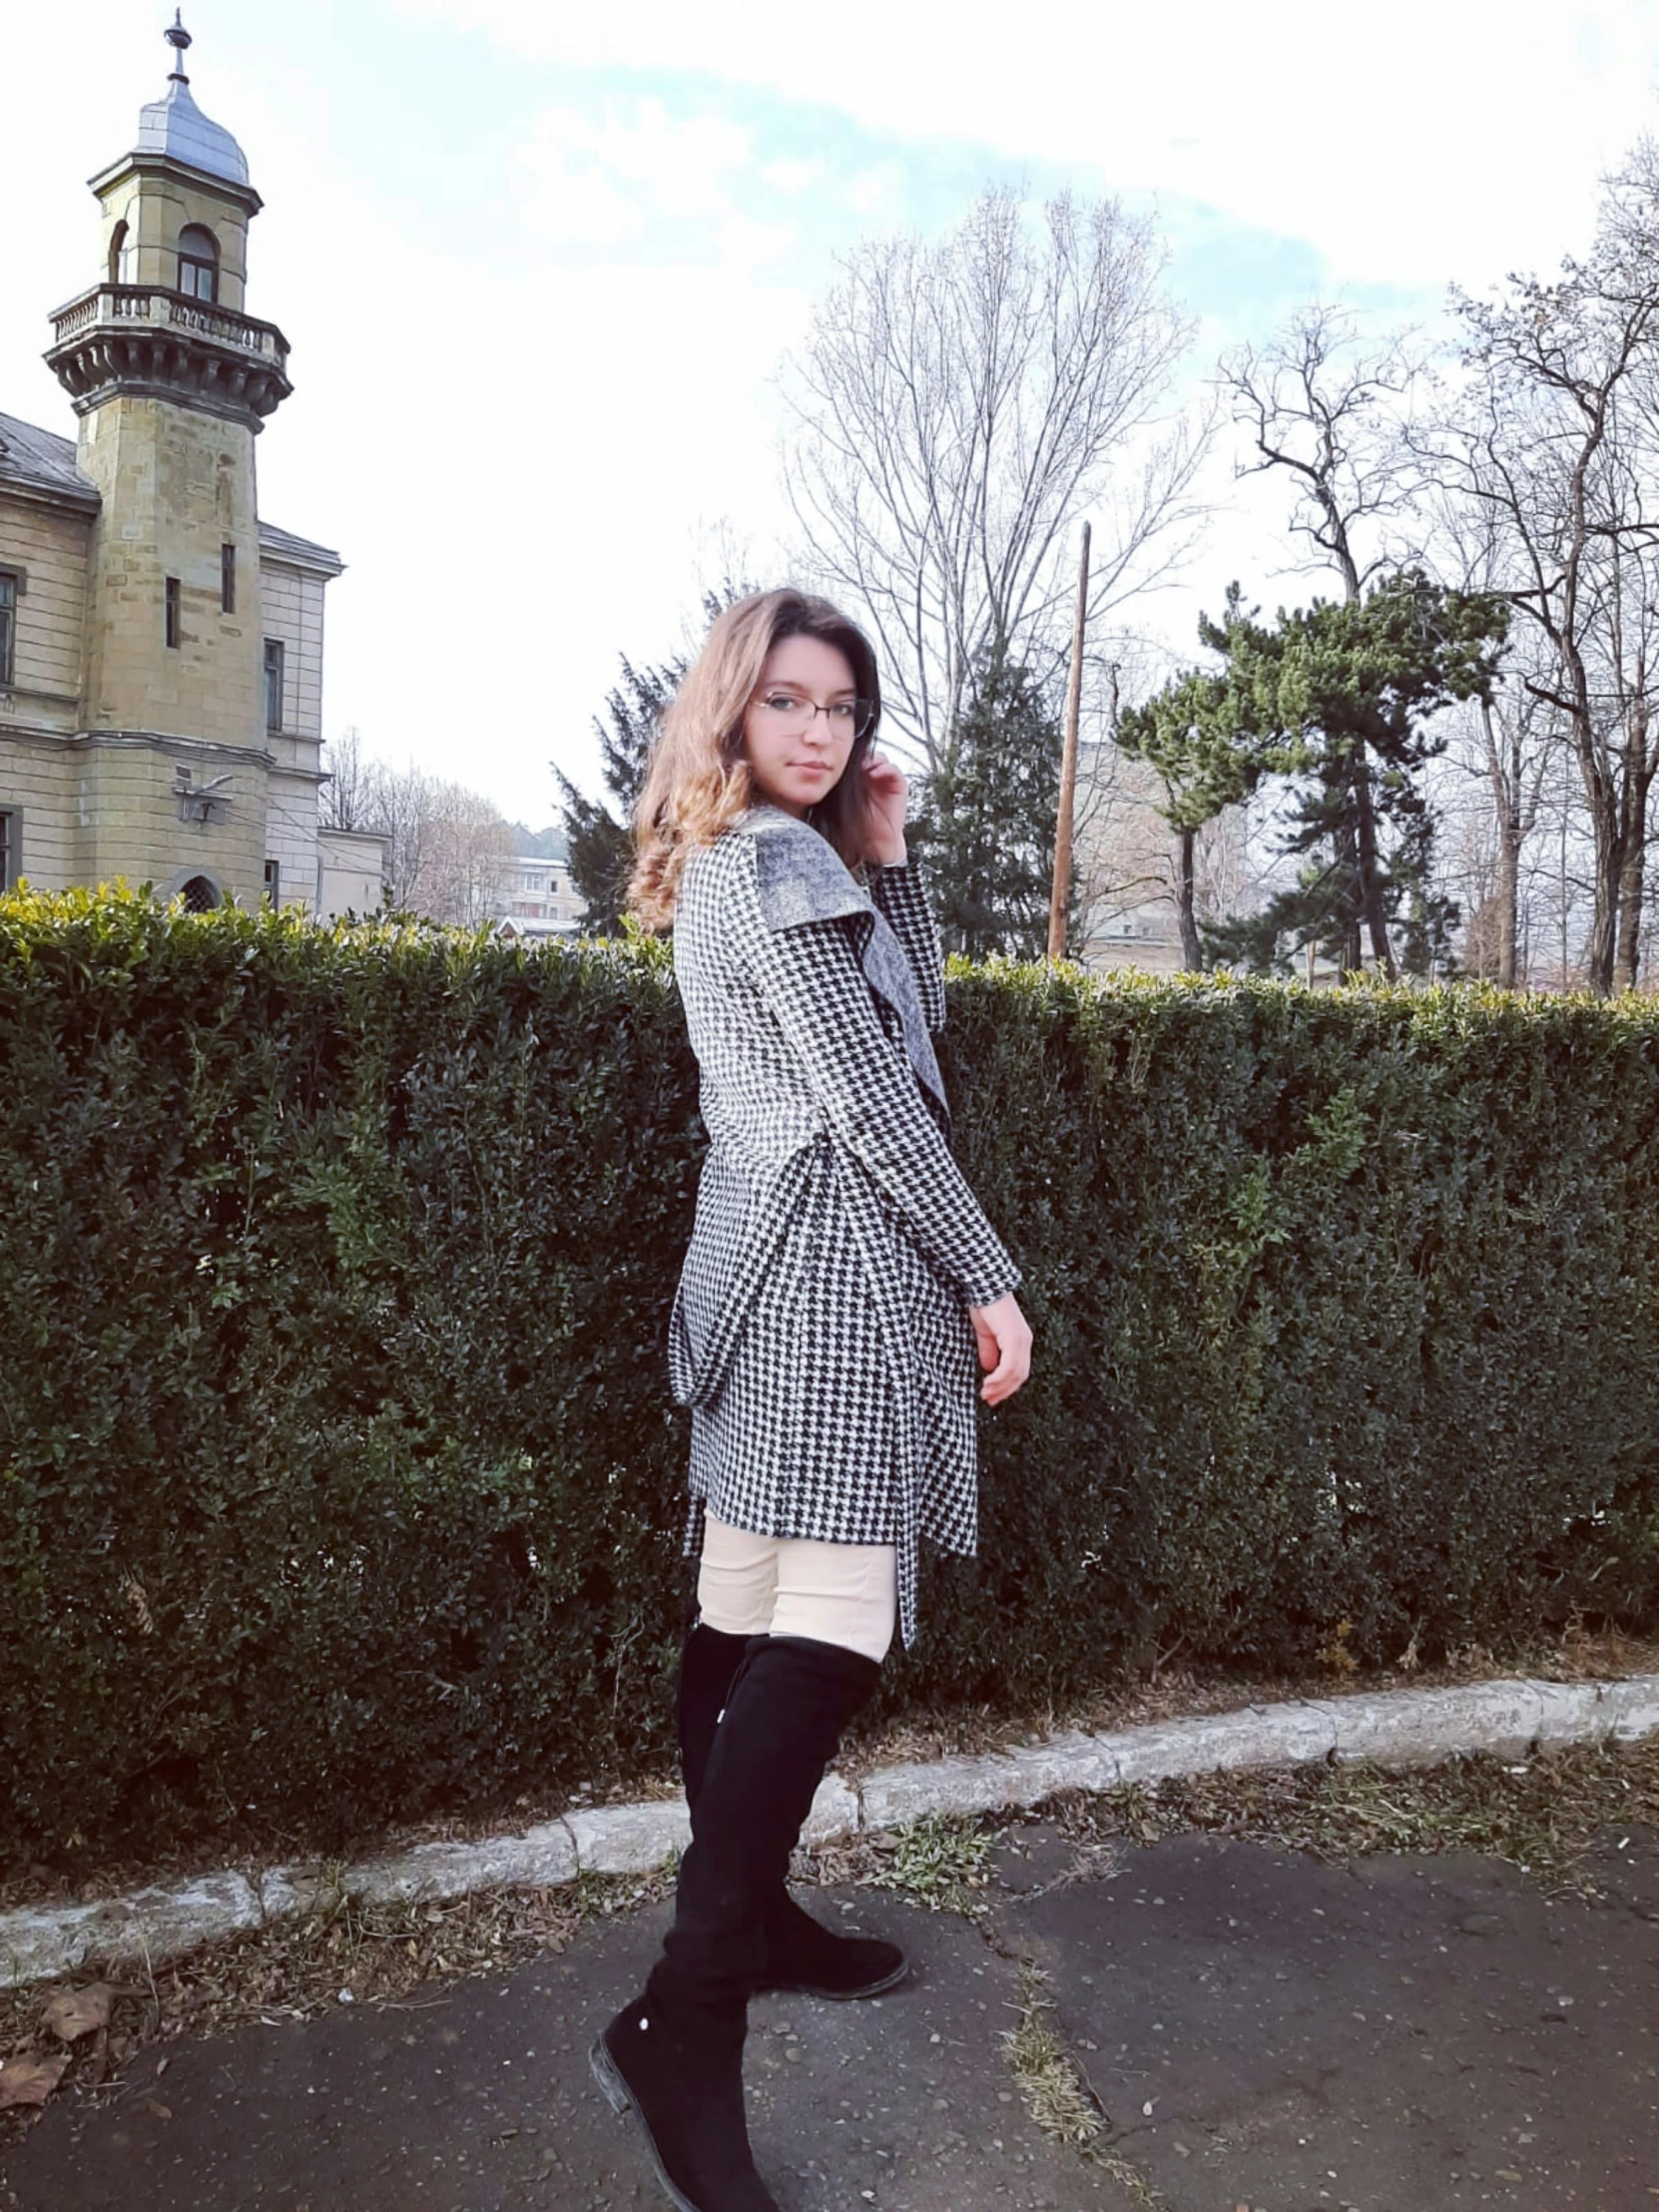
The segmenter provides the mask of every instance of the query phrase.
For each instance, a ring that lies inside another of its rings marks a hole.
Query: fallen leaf
[[[98,1982],[78,1990],[57,1991],[45,2008],[45,2024],[63,2041],[71,2042],[108,2025],[114,1993],[107,1983]]]
[[[170,2121],[173,2115],[171,2108],[154,2098],[146,2096],[142,2101],[145,2108],[154,2116],[164,2121]]]
[[[15,2057],[0,2065],[0,2110],[15,2106],[44,2105],[56,2088],[70,2061],[67,2053],[45,2058]]]

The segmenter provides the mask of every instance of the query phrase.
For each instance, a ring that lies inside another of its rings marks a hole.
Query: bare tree
[[[513,829],[490,801],[460,785],[433,778],[409,763],[400,771],[365,754],[354,727],[328,745],[329,782],[323,786],[323,821],[328,828],[374,830],[384,837],[384,883],[391,907],[441,921],[470,926],[496,913],[507,886],[516,849]]]
[[[1081,207],[1065,196],[1048,204],[1038,225],[1011,191],[990,190],[959,229],[932,246],[913,236],[864,243],[841,263],[841,278],[820,305],[799,358],[786,365],[782,387],[795,422],[785,450],[785,483],[804,537],[802,568],[868,616],[881,648],[894,725],[933,773],[945,765],[974,669],[998,649],[1046,681],[1065,646],[1070,532],[1085,512],[1093,519],[1096,548],[1089,621],[1093,635],[1132,592],[1159,580],[1186,551],[1199,511],[1192,491],[1208,425],[1159,419],[1193,330],[1163,291],[1165,259],[1148,226],[1108,200]]]
[[[1555,283],[1513,276],[1492,301],[1453,294],[1464,332],[1459,387],[1433,420],[1413,431],[1413,444],[1446,499],[1479,512],[1493,548],[1494,579],[1533,630],[1538,647],[1522,677],[1530,694],[1554,716],[1578,769],[1594,846],[1594,898],[1587,963],[1593,989],[1630,988],[1639,966],[1652,786],[1659,763],[1659,156],[1644,146],[1626,173],[1606,187],[1595,249],[1586,262],[1568,261]]]
[[[374,763],[367,805],[367,824],[386,836],[384,880],[391,905],[396,911],[417,911],[426,829],[432,807],[433,781],[409,763],[401,772]]]
[[[1562,741],[1559,713],[1539,694],[1538,682],[1548,665],[1548,651],[1535,627],[1510,636],[1503,673],[1487,698],[1468,701],[1455,718],[1447,759],[1465,783],[1483,793],[1490,813],[1483,829],[1462,828],[1464,854],[1478,853],[1477,874],[1491,861],[1491,881],[1458,883],[1459,902],[1471,917],[1463,956],[1472,973],[1511,989],[1523,981],[1523,853],[1539,823]],[[1463,590],[1502,593],[1506,561],[1503,537],[1485,504],[1447,499],[1437,486],[1422,486],[1421,516],[1427,527],[1418,549]],[[1443,785],[1438,804],[1449,816],[1459,812],[1458,802]]]
[[[420,829],[419,863],[408,900],[413,908],[435,920],[471,926],[496,914],[508,885],[516,849],[511,826],[489,801],[457,784],[430,785]]]
[[[1495,688],[1491,699],[1474,702],[1480,745],[1479,767],[1490,795],[1496,850],[1496,879],[1492,894],[1490,975],[1501,988],[1512,989],[1517,984],[1521,907],[1521,861],[1524,845],[1538,823],[1556,735],[1555,713],[1520,679]]]
[[[1366,583],[1400,557],[1379,525],[1403,513],[1410,500],[1409,469],[1396,434],[1401,413],[1423,368],[1403,333],[1369,345],[1353,312],[1317,301],[1294,313],[1281,334],[1266,347],[1246,346],[1223,359],[1219,380],[1236,422],[1250,438],[1254,456],[1237,465],[1240,477],[1279,469],[1294,485],[1291,528],[1314,548],[1309,567],[1336,570],[1349,600],[1358,599]]]
[[[343,730],[338,738],[326,741],[326,778],[319,791],[319,820],[322,827],[344,830],[377,827],[369,818],[375,785],[381,771],[364,753],[358,728],[353,725]]]

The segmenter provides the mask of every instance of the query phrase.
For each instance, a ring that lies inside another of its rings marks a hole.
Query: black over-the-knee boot
[[[875,1995],[901,1981],[909,1967],[900,1947],[884,1940],[831,1933],[798,1905],[782,1882],[765,1910],[765,1953],[756,1988],[794,1991],[836,2001]],[[720,1719],[750,1640],[700,1623],[691,1631],[683,1655],[677,1706],[682,1772],[695,1835],[702,1782]]]
[[[731,1687],[702,1780],[695,1836],[681,1864],[674,1922],[643,1994],[614,2018],[592,2048],[593,2070],[614,2106],[638,2113],[660,2177],[679,2212],[778,2212],[754,2167],[744,2117],[741,2067],[748,1997],[764,1961],[764,1905],[783,1882],[795,1843],[847,1720],[871,1694],[879,1671],[875,1663],[835,1646],[804,1639],[771,1637],[755,1640]]]

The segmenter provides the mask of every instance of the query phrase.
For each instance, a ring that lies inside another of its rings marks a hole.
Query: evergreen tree
[[[1195,850],[1197,833],[1230,807],[1248,800],[1268,773],[1293,768],[1299,753],[1264,722],[1262,703],[1231,664],[1234,635],[1255,617],[1243,615],[1239,585],[1230,588],[1222,625],[1200,616],[1200,640],[1228,663],[1223,672],[1191,670],[1141,706],[1123,713],[1113,737],[1122,752],[1150,766],[1164,787],[1165,801],[1157,810],[1173,830],[1177,843],[1176,903],[1185,966],[1196,971],[1205,966],[1205,949],[1195,909]]]
[[[585,902],[581,926],[584,935],[613,935],[620,932],[633,856],[632,822],[634,808],[644,782],[660,719],[686,672],[687,663],[680,657],[658,667],[637,668],[622,655],[620,683],[607,695],[605,718],[595,718],[594,727],[600,743],[603,781],[619,812],[586,798],[554,763],[553,772],[561,797],[571,884]]]
[[[1062,741],[1059,723],[1031,672],[999,646],[984,654],[975,669],[967,704],[939,768],[923,780],[908,836],[927,863],[935,914],[945,949],[978,958],[998,952],[1021,958],[1041,958],[1045,950],[1053,865]]]
[[[1422,972],[1444,955],[1457,907],[1430,887],[1434,827],[1420,773],[1445,744],[1424,726],[1445,704],[1488,694],[1507,631],[1508,609],[1495,595],[1445,590],[1414,570],[1385,578],[1360,598],[1280,614],[1272,629],[1240,614],[1233,599],[1226,628],[1208,627],[1205,641],[1226,656],[1226,680],[1244,709],[1246,745],[1281,750],[1291,767],[1291,794],[1280,850],[1302,862],[1296,882],[1273,897],[1259,913],[1232,921],[1208,933],[1218,956],[1266,968],[1312,943],[1345,971],[1359,968],[1367,938],[1383,973]]]

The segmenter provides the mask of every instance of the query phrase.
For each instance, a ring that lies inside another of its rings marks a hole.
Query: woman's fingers
[[[1013,1394],[1028,1378],[1032,1339],[1030,1329],[1011,1294],[987,1307],[969,1309],[981,1366],[990,1370],[981,1385],[981,1399],[988,1404],[997,1404]]]
[[[907,796],[907,780],[901,769],[894,763],[879,755],[871,755],[864,762],[864,770],[872,789],[884,795],[902,798]]]

